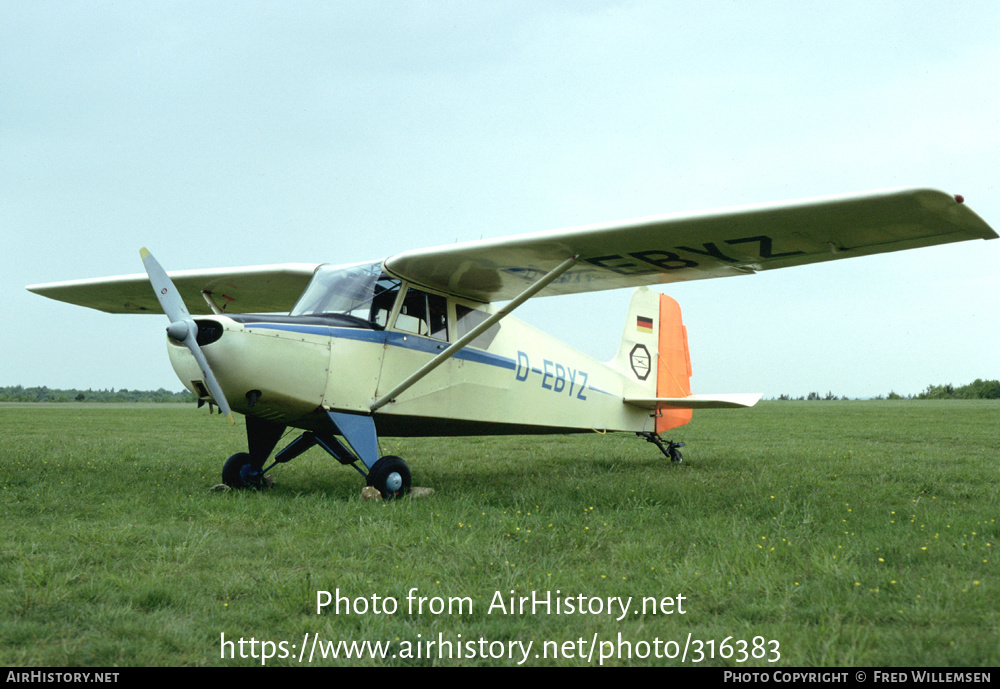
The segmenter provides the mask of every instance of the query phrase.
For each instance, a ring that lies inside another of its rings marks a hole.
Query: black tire
[[[241,475],[243,467],[250,465],[250,454],[245,452],[232,455],[225,463],[222,472],[222,480],[224,484],[232,488],[242,488],[247,486]]]
[[[385,456],[378,460],[371,468],[367,477],[367,484],[377,489],[385,500],[402,497],[409,492],[411,485],[411,473],[407,464],[400,458],[396,456]]]

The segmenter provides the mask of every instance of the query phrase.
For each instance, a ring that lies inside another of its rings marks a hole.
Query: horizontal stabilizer
[[[739,393],[735,394],[708,395],[700,394],[677,398],[625,398],[624,402],[631,405],[650,409],[667,408],[692,409],[727,408],[741,408],[752,407],[762,398],[762,394],[750,393]]]

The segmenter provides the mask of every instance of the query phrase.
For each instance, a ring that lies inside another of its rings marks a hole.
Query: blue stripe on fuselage
[[[433,339],[405,333],[357,328],[343,328],[301,324],[255,323],[244,326],[248,329],[258,328],[284,331],[378,343],[419,351],[433,355],[439,354],[448,344]],[[497,367],[514,371],[517,363],[512,359],[473,348],[465,347],[453,356],[458,359]],[[612,394],[588,384],[587,390],[606,395]],[[535,372],[542,373],[535,368]]]
[[[247,329],[260,328],[354,340],[380,343],[435,355],[439,354],[448,344],[439,341],[411,334],[356,328],[340,328],[325,326],[265,323],[246,324]],[[466,347],[455,354],[454,358],[511,370],[516,367],[513,359]]]

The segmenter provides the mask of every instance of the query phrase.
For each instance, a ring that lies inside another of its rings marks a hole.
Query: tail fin
[[[680,308],[674,299],[642,286],[635,290],[632,297],[618,354],[611,364],[623,374],[644,388],[650,398],[682,398],[691,396],[690,382],[691,369],[686,330],[682,322]],[[692,409],[660,408],[656,413],[655,431],[659,433],[690,422]]]
[[[657,359],[659,347],[658,329],[660,293],[641,286],[633,292],[619,349],[617,356],[609,364],[640,387],[649,397],[656,397]]]

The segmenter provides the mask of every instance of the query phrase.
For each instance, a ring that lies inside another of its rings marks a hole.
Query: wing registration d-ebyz
[[[464,243],[401,253],[386,260],[386,269],[394,275],[435,290],[484,302],[507,301],[568,257],[578,256],[577,264],[537,295],[544,296],[750,274],[758,271],[969,240],[997,238],[997,234],[958,197],[934,190],[908,189],[664,216],[548,232]]]

